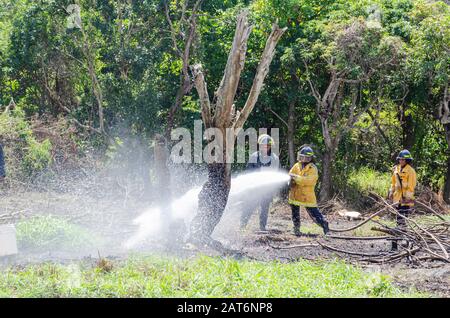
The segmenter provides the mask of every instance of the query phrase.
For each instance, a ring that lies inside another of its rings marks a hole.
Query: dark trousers
[[[315,223],[316,223],[323,228],[324,227],[325,219],[317,207],[306,207],[306,209],[308,213]],[[295,228],[299,229],[301,224],[300,219],[300,207],[295,205],[291,205],[293,223]]]
[[[265,230],[266,228],[268,217],[270,205],[272,201],[272,198],[264,200],[263,200],[254,204],[246,204],[243,211],[241,215],[241,228],[245,227],[248,223],[252,215],[256,209],[260,208],[259,222],[260,226],[260,230]]]
[[[398,209],[397,210],[400,215],[398,215],[396,217],[396,221],[397,227],[400,231],[401,230],[406,228],[406,220],[400,216],[401,215],[408,217],[411,211],[411,207],[409,206],[403,206],[399,204],[396,209]],[[392,250],[397,250],[398,248],[398,246],[397,241],[392,241]]]
[[[404,206],[400,205],[396,208],[398,212],[398,213],[406,217],[408,217],[411,211],[411,207],[409,206]],[[406,226],[406,220],[399,215],[397,215],[396,218],[397,227],[401,228],[405,228]]]

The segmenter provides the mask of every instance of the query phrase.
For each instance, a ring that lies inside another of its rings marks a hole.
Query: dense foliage
[[[242,108],[272,23],[277,19],[279,24],[289,28],[280,42],[261,96],[247,123],[247,127],[280,127],[281,159],[285,168],[291,164],[288,149],[290,141],[296,148],[305,143],[313,144],[319,154],[319,168],[330,168],[336,185],[364,167],[383,173],[388,172],[398,151],[407,147],[413,154],[420,181],[436,190],[446,190],[445,198],[450,197],[450,123],[441,108],[449,103],[450,47],[450,8],[445,2],[420,0],[226,0],[201,1],[195,17],[196,28],[188,63],[202,62],[209,87],[217,87],[221,79],[234,32],[236,15],[241,8],[249,7],[254,28],[249,43],[246,64],[236,98],[236,108]],[[91,135],[94,142],[99,142],[99,136],[115,137],[124,131],[149,139],[156,133],[164,133],[168,122],[168,115],[183,81],[183,62],[177,49],[182,50],[186,47],[185,38],[190,31],[189,18],[195,10],[195,1],[155,0],[138,1],[86,0],[76,1],[80,8],[80,26],[73,27],[69,0],[0,0],[0,104],[2,109],[10,104],[27,120],[41,116],[54,117],[63,116],[80,130]],[[175,112],[175,125],[194,129],[193,120],[201,118],[198,97],[192,88],[182,95],[181,107]],[[39,144],[26,134],[19,140],[28,143],[29,151],[23,157],[41,168],[48,160],[48,141]],[[336,89],[335,95],[323,100],[328,88]],[[115,138],[104,138],[106,144]]]

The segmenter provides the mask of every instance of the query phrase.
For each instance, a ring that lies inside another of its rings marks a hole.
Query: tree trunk
[[[230,189],[231,179],[231,164],[223,163],[208,164],[208,179],[203,186],[198,198],[199,205],[197,214],[192,221],[191,228],[191,235],[195,237],[211,236],[215,228],[220,221],[227,203]]]
[[[323,157],[322,164],[323,175],[322,176],[321,189],[319,197],[321,201],[325,201],[331,199],[333,194],[332,179],[332,167],[336,153],[336,149],[327,149]]]
[[[95,58],[91,51],[91,46],[87,36],[82,26],[80,29],[82,33],[83,41],[82,51],[84,55],[87,62],[88,71],[91,78],[92,84],[92,89],[97,103],[98,109],[99,126],[99,130],[102,134],[106,134],[104,123],[103,96],[101,86],[98,80],[95,68]]]
[[[414,126],[414,122],[412,116],[406,114],[406,107],[404,106],[400,106],[399,108],[399,112],[398,117],[401,125],[402,131],[402,145],[403,149],[408,149],[410,150],[413,146],[415,142]]]
[[[287,127],[288,150],[290,167],[292,167],[296,162],[295,150],[294,139],[294,130],[295,132],[294,121],[295,103],[293,100],[289,105]]]
[[[447,170],[445,182],[444,187],[443,199],[444,199],[446,203],[450,203],[450,95],[448,82],[444,89],[444,94],[442,100],[439,105],[438,112],[440,121],[443,125],[445,130],[445,135],[447,143]]]
[[[167,127],[166,129],[165,136],[167,140],[171,140],[171,133],[174,126],[175,116],[175,114],[181,107],[182,102],[185,95],[188,94],[191,89],[190,79],[188,75],[187,74],[187,68],[185,77],[183,74],[183,79],[177,92],[175,100],[169,111],[167,122]]]
[[[447,169],[444,187],[443,198],[445,202],[450,204],[450,124],[445,124],[444,126],[445,130],[445,134],[447,142],[448,149],[447,150]]]
[[[154,171],[156,179],[155,185],[159,192],[157,201],[159,205],[163,206],[164,205],[170,204],[171,195],[170,182],[170,173],[167,164],[169,154],[168,152],[167,143],[164,137],[160,134],[156,134],[154,138],[155,145],[154,146]]]

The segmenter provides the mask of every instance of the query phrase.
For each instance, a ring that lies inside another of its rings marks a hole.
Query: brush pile
[[[441,196],[439,195],[431,189],[425,186],[419,185],[416,192],[416,202],[415,211],[416,213],[425,214],[433,213],[433,210],[443,214],[446,214],[450,212],[446,206]]]
[[[372,197],[377,199],[377,205],[383,207],[379,210],[370,216],[362,222],[348,229],[332,229],[333,232],[346,232],[354,230],[370,221],[376,224],[371,230],[383,233],[384,236],[365,237],[363,238],[359,237],[332,235],[328,236],[331,239],[366,240],[381,240],[396,241],[398,246],[398,250],[388,252],[370,253],[362,253],[340,249],[334,247],[318,241],[319,245],[326,249],[336,252],[358,257],[358,261],[373,263],[394,263],[399,262],[405,259],[410,263],[421,266],[425,261],[437,261],[445,263],[450,263],[450,220],[446,219],[442,213],[442,209],[438,212],[431,206],[430,202],[426,203],[420,200],[415,201],[429,214],[435,216],[429,220],[420,223],[409,216],[405,216],[398,213],[393,204],[388,203],[385,199],[375,193],[371,193]],[[382,214],[388,213],[397,218],[403,218],[407,226],[397,227],[389,226],[375,219],[375,217]]]
[[[345,205],[343,201],[336,194],[331,200],[323,201],[318,203],[318,207],[323,214],[330,215],[335,215],[337,212],[345,209]]]

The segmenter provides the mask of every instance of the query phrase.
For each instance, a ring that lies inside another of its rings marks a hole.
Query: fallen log
[[[400,240],[402,239],[390,236],[369,236],[365,237],[359,236],[343,236],[331,235],[327,235],[326,238],[338,239],[347,240]]]
[[[374,256],[380,256],[380,253],[375,254],[371,253],[366,253],[349,251],[341,249],[336,248],[331,246],[329,246],[323,243],[318,241],[318,244],[324,248],[329,250],[341,253],[350,254],[348,255],[365,256],[371,257]]]
[[[295,248],[312,247],[317,247],[320,245],[316,244],[300,244],[284,246],[279,246],[273,245],[268,242],[268,245],[273,248],[276,249],[291,249]]]

